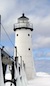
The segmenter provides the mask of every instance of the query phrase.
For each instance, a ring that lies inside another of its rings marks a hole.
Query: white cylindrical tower
[[[29,80],[34,78],[35,74],[34,61],[33,62],[32,49],[32,36],[33,26],[30,22],[29,24],[29,20],[26,16],[25,18],[24,12],[20,18],[18,18],[18,23],[14,25],[15,37],[15,46],[17,46],[17,54],[19,57],[19,53],[21,57],[22,55],[22,58],[25,64],[25,68],[27,79],[29,79]]]

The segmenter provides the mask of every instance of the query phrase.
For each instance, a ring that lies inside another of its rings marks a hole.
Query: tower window
[[[27,49],[30,50],[30,48]]]
[[[30,34],[27,35],[30,36]]]
[[[18,37],[18,34],[17,35]]]

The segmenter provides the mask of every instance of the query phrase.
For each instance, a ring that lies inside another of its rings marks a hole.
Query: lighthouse
[[[15,24],[14,24],[15,38],[15,45],[17,48],[17,55],[19,58],[19,54],[21,56],[23,61],[24,61],[25,65],[25,69],[26,75],[28,80],[33,79],[35,76],[35,72],[34,61],[32,53],[32,39],[33,25],[29,22],[29,18],[27,18],[24,14],[24,12],[21,17],[18,18],[18,22]]]

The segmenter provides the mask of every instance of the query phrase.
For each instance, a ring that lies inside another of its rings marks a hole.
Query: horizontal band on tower
[[[20,30],[21,29],[31,29],[29,30],[33,31],[33,28],[23,27],[18,27],[18,28],[14,28],[14,32],[15,31],[18,29]]]

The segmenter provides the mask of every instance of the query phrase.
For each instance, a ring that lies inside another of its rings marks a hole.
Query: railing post
[[[0,50],[0,86],[4,86],[4,82],[3,73],[2,63],[1,58],[1,48]]]
[[[20,61],[21,67],[22,69],[22,56],[20,56],[20,59],[21,63]]]
[[[0,16],[0,43],[1,41],[1,14]]]

